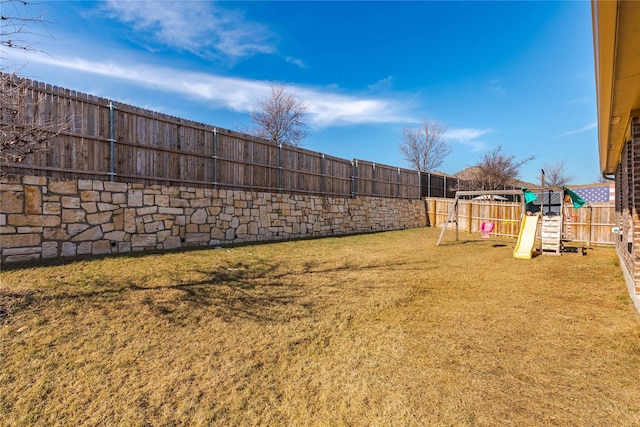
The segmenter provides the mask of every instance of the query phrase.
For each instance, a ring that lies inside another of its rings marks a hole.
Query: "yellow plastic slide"
[[[529,216],[527,215],[523,215],[520,227],[520,230],[516,247],[515,246],[513,257],[519,259],[531,259],[532,257],[535,240],[537,226],[539,214]]]

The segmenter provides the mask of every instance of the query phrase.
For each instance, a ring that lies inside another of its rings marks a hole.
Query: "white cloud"
[[[584,132],[597,128],[598,124],[597,121],[595,121],[583,127],[578,129],[565,132],[554,136],[555,137],[562,137],[580,133]]]
[[[275,49],[273,42],[274,36],[268,28],[260,24],[246,21],[240,12],[228,9],[223,10],[217,7],[215,3],[202,1],[170,1],[164,2],[117,0],[107,0],[104,4],[104,8],[111,17],[131,27],[142,37],[148,37],[166,46],[181,51],[187,51],[205,58],[224,57],[234,60],[260,53],[273,53]]]
[[[502,79],[494,79],[490,81],[489,85],[489,89],[496,94],[504,96],[507,92],[502,83]]]
[[[242,112],[249,112],[258,101],[269,96],[273,82],[220,76],[215,75],[147,65],[131,65],[123,66],[109,62],[97,62],[80,59],[58,59],[35,53],[29,56],[29,61],[43,63],[47,65],[85,73],[101,75],[106,77],[126,80],[142,86],[156,89],[160,91],[171,92],[190,98],[207,102],[217,107]],[[308,105],[307,111],[310,125],[317,128],[349,124],[372,123],[399,123],[414,120],[404,113],[404,104],[387,98],[338,94],[325,88],[315,88],[302,86],[288,85],[286,87]]]
[[[454,141],[471,147],[473,151],[478,151],[482,150],[486,148],[486,144],[477,139],[488,133],[492,131],[488,129],[462,128],[458,129],[454,129],[448,130],[444,135],[446,139]]]

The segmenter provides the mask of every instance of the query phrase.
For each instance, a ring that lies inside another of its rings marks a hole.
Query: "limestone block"
[[[91,225],[105,224],[106,223],[110,221],[112,217],[112,212],[102,212],[100,213],[90,214],[86,216],[86,221]]]
[[[182,208],[190,207],[189,201],[182,198],[170,197],[170,206],[173,207],[184,207]]]
[[[191,233],[187,232],[185,238],[185,243],[205,243],[209,241],[209,233],[198,233],[200,232]]]
[[[60,203],[50,202],[44,202],[43,205],[43,209],[42,213],[46,215],[58,215],[60,214],[62,209]]]
[[[48,186],[49,191],[53,193],[62,194],[77,194],[78,192],[77,181],[65,181],[61,180],[51,179]]]
[[[143,193],[141,189],[132,189],[128,191],[128,206],[131,207],[142,207],[143,205]]]
[[[192,199],[190,202],[190,206],[193,208],[201,208],[208,207],[212,204],[210,199],[202,198],[198,198],[200,199]]]
[[[100,192],[98,191],[84,191],[80,192],[80,199],[84,202],[99,202],[100,200]]]
[[[216,216],[220,214],[222,208],[218,207],[210,206],[212,207],[208,207],[207,210],[208,214],[212,216]]]
[[[198,232],[198,225],[196,224],[187,224],[185,228],[187,233],[193,233]]]
[[[45,240],[65,240],[69,239],[70,235],[66,230],[59,228],[44,228],[42,233]]]
[[[90,213],[95,213],[98,211],[96,202],[83,202],[85,203],[81,203],[81,208],[84,209],[87,213],[92,214]]]
[[[94,241],[102,239],[103,235],[102,230],[100,226],[94,226],[74,236],[71,240],[75,242],[82,241]]]
[[[178,248],[182,246],[181,239],[177,236],[171,236],[167,238],[166,238],[163,243],[164,245],[164,249],[173,249]]]
[[[157,241],[160,242],[164,242],[167,238],[171,236],[171,232],[172,231],[168,230],[157,231]]]
[[[126,204],[126,194],[124,193],[113,193],[112,196],[112,202],[113,204],[122,205]]]
[[[186,224],[186,218],[184,215],[180,215],[175,218],[175,224],[178,225],[182,226]]]
[[[101,192],[100,200],[105,203],[111,203],[112,201],[112,194],[109,192]]]
[[[170,203],[170,199],[168,195],[156,195],[155,198],[155,205],[161,207],[169,207]]]
[[[218,228],[212,228],[210,234],[210,235],[212,239],[220,240],[224,238],[225,236],[225,234]]]
[[[91,190],[93,187],[93,181],[89,180],[78,180],[78,188],[80,191],[85,190]]]
[[[27,247],[39,246],[41,242],[41,234],[11,234],[7,235],[3,234],[0,237],[0,249],[10,248]]]
[[[179,196],[180,192],[179,188],[175,187],[163,187],[161,191],[162,194],[170,196],[175,196],[173,197]]]
[[[136,210],[134,209],[124,209],[124,231],[130,233],[135,233],[136,231]]]
[[[225,239],[228,241],[232,241],[235,237],[235,230],[231,228],[230,228],[226,230],[225,235]]]
[[[247,232],[251,235],[257,235],[259,230],[259,227],[257,222],[253,221],[248,223],[248,227]]]
[[[36,253],[32,254],[18,255],[7,256],[5,260],[9,263],[18,262],[25,262],[37,260],[40,258],[40,253]]]
[[[77,248],[75,244],[70,242],[63,242],[61,251],[60,255],[64,257],[67,256],[75,256],[77,252]]]
[[[230,227],[234,228],[238,228],[240,224],[240,221],[238,217],[233,217],[230,222]]]
[[[19,226],[34,226],[51,227],[55,227],[59,226],[61,222],[60,217],[51,215],[17,215],[13,214],[8,216],[8,225]]]
[[[86,217],[86,212],[81,209],[63,209],[62,214],[62,221],[67,224],[72,223],[83,223]]]
[[[133,248],[140,247],[155,247],[157,243],[156,234],[136,234],[131,236],[131,245]]]
[[[23,179],[23,183],[27,185],[33,185],[42,186],[46,185],[46,182],[47,178],[43,176],[24,176]]]
[[[0,213],[0,226],[5,226],[7,223],[7,218],[6,214],[2,213]]]
[[[158,212],[158,208],[155,206],[149,206],[151,207],[139,208],[136,212],[138,216],[141,216],[150,215],[154,214]]]
[[[44,258],[54,258],[58,256],[58,246],[59,246],[58,242],[43,242],[42,244],[42,248],[41,257]]]
[[[114,211],[115,210],[120,209],[120,206],[114,204],[108,203],[97,203],[98,210],[102,212],[110,211]]]
[[[206,223],[207,219],[207,213],[205,209],[197,209],[191,216],[191,223],[196,224],[202,224]]]
[[[42,214],[42,195],[39,187],[33,186],[25,186],[25,214]]]
[[[61,203],[63,208],[70,209],[79,209],[81,206],[81,202],[80,198],[76,197],[64,196],[61,199]]]
[[[113,222],[115,231],[116,230],[124,230],[124,214],[122,213],[113,216]]]
[[[43,227],[18,227],[16,231],[19,235],[20,234],[37,233],[42,234],[43,230]]]
[[[164,229],[164,223],[161,221],[156,221],[145,224],[144,227],[145,233],[155,233],[159,231]]]
[[[198,231],[202,233],[210,233],[211,228],[212,228],[210,224],[202,224],[198,226]]]
[[[77,250],[77,254],[80,255],[87,254],[91,254],[92,252],[92,242],[83,242],[78,245]]]
[[[155,221],[174,220],[175,216],[171,215],[163,214],[154,214],[153,216],[152,214],[152,219]]]
[[[248,230],[248,228],[246,224],[242,224],[237,227],[236,233],[240,235],[247,234]]]
[[[17,232],[17,230],[15,227],[7,226],[2,225],[1,227],[0,225],[0,234],[13,234]]]
[[[124,253],[129,252],[131,252],[131,243],[129,242],[119,242],[118,245],[118,252]]]
[[[111,242],[108,240],[99,240],[101,241],[96,241],[92,243],[92,254],[97,255],[106,254],[110,254],[111,252]]]
[[[125,239],[126,233],[123,231],[109,231],[111,232],[106,232],[104,235],[104,239],[111,241],[115,241],[117,242],[122,241]]]
[[[22,192],[22,187],[20,187],[20,191],[5,191],[0,193],[0,209],[4,214],[15,213],[22,213],[24,208],[24,195]]]
[[[150,206],[154,205],[155,201],[155,196],[153,195],[144,195],[143,198],[143,204],[146,206]]]
[[[100,181],[93,181],[93,189],[99,191],[103,191],[104,189],[104,183],[106,182]]]
[[[126,193],[128,189],[128,187],[127,183],[122,183],[114,182],[106,181],[108,182],[104,182],[104,190],[109,192],[116,193]]]
[[[185,212],[183,208],[165,207],[159,207],[158,212],[158,213],[162,214],[177,215],[181,215]]]

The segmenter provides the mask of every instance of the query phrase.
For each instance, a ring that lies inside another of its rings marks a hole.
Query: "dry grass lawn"
[[[454,243],[448,235],[441,247],[434,246],[440,230],[418,229],[368,235],[105,259],[10,270],[0,272],[0,425],[90,425],[113,426],[171,425],[438,425],[475,426],[496,425],[619,426],[640,424],[640,318],[631,306],[613,248],[593,248],[583,257],[573,254],[517,260],[511,256],[516,241],[472,238],[467,243]]]

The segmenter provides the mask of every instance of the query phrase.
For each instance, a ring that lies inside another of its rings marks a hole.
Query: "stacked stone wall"
[[[0,253],[2,263],[17,262],[87,255],[99,255],[154,250],[166,250],[178,248],[328,236],[421,227],[426,225],[425,201],[369,197],[341,198],[208,189],[204,188],[133,184],[94,180],[63,180],[33,176],[7,176],[0,179]]]

